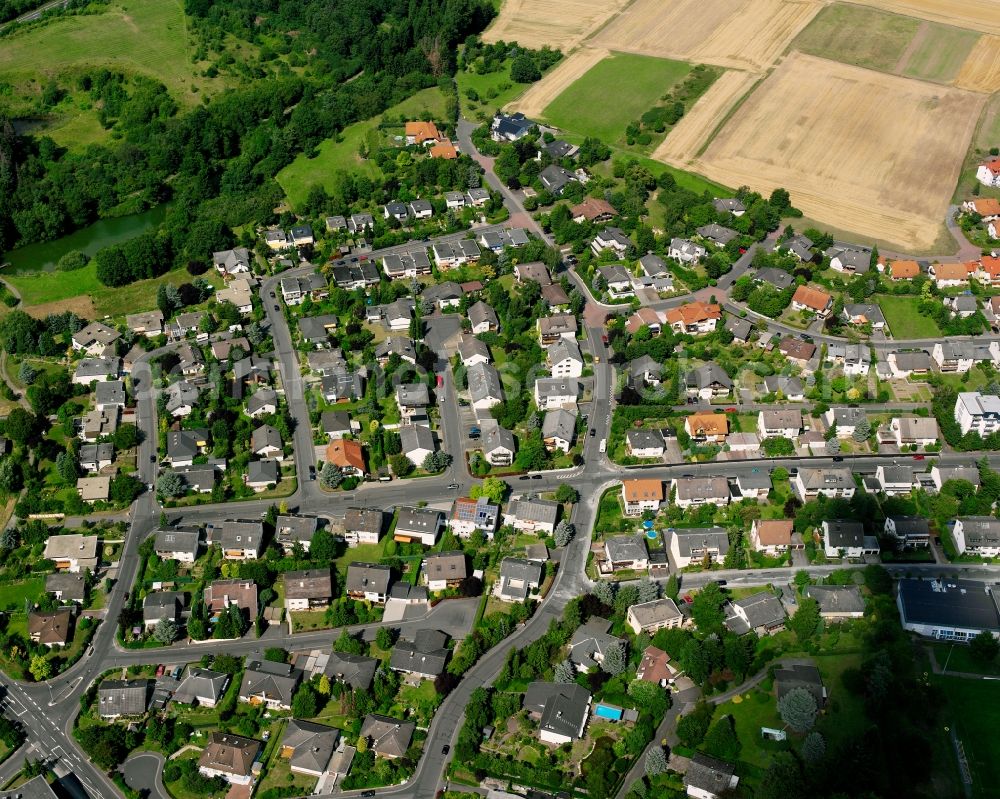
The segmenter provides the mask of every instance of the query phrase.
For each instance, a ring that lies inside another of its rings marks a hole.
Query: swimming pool
[[[651,540],[656,540],[658,537],[658,533],[652,529],[647,529],[646,532],[646,537]]]
[[[623,714],[623,709],[619,707],[615,706],[599,703],[595,706],[594,713],[598,717],[614,721],[620,721]]]

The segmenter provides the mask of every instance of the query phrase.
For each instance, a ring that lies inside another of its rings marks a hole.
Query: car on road
[[[448,754],[450,750],[450,746],[451,745],[445,744],[442,749],[442,754]]]
[[[309,465],[309,477],[310,481],[316,480],[316,469],[314,465]]]
[[[523,481],[524,480],[528,480],[531,478],[527,475],[521,475],[518,479]]]
[[[843,462],[844,458],[841,456],[836,456],[834,457],[833,458],[833,462],[838,463]]]
[[[605,334],[606,335],[602,335],[601,339],[603,344],[606,345],[609,343],[609,337]]]
[[[921,461],[925,460],[925,456],[922,454],[917,454],[913,456],[913,460],[917,461]]]
[[[270,294],[270,298],[275,299],[276,297],[276,295],[274,291],[271,291]]]
[[[531,476],[532,481],[533,480],[540,480],[542,479],[542,475],[538,474],[536,474]]]
[[[458,483],[450,483],[452,484],[448,484],[447,488],[450,490],[458,490],[460,486],[459,485]]]
[[[733,407],[728,407],[724,409],[725,414],[726,413],[735,413],[737,412],[737,408]]]
[[[589,436],[591,437],[595,437],[596,435],[596,429],[592,427],[589,431]]]
[[[280,309],[278,305],[276,303],[273,307],[275,312],[280,312]]]
[[[375,795],[375,791],[373,790],[365,790],[367,791],[363,791],[360,795],[362,797],[374,797]]]
[[[803,334],[801,337],[803,341],[805,341],[809,343],[813,343],[814,341],[813,337],[812,336],[807,334]]]

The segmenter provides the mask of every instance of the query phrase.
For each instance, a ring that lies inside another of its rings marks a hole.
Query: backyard
[[[948,702],[944,717],[953,726],[967,758],[972,778],[972,796],[977,797],[990,797],[996,795],[996,787],[1000,782],[1000,740],[995,733],[1000,722],[1000,685],[995,682],[934,675],[931,680],[943,690]]]
[[[871,299],[878,303],[886,319],[890,331],[893,337],[898,339],[919,338],[935,338],[943,335],[933,319],[921,314],[918,309],[916,297],[902,296],[877,295]]]

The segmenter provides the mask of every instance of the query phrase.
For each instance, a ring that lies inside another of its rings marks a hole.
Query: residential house
[[[708,476],[706,477],[682,477],[674,478],[671,482],[671,493],[674,502],[678,507],[685,508],[704,504],[723,505],[729,505],[731,494],[727,478],[720,476]]]
[[[990,516],[967,516],[956,519],[952,528],[952,538],[958,553],[978,556],[986,558],[994,558],[1000,556],[1000,519]]]
[[[640,535],[620,535],[610,537],[606,540],[604,550],[611,571],[628,570],[643,571],[649,568],[649,554],[646,547],[644,536]]]
[[[916,446],[927,447],[937,443],[939,436],[937,420],[932,417],[894,417],[890,422],[890,430],[894,435],[897,445],[901,447],[906,446]]]
[[[794,284],[795,280],[792,274],[784,270],[772,267],[766,267],[756,271],[752,277],[754,283],[768,284],[782,291],[789,289]]]
[[[642,327],[647,327],[652,335],[659,335],[666,317],[648,306],[644,306],[635,311],[626,321],[626,331],[631,335],[635,335]]]
[[[444,591],[450,588],[457,588],[469,575],[465,553],[459,551],[446,551],[427,555],[424,559],[422,566],[422,579],[426,584],[429,591]]]
[[[711,242],[717,247],[721,248],[740,236],[737,232],[729,228],[716,224],[710,224],[696,228],[697,234]]]
[[[225,520],[221,526],[213,529],[210,543],[219,545],[225,560],[249,560],[258,558],[263,547],[264,533],[263,522],[258,520]]]
[[[573,172],[555,164],[550,164],[542,169],[538,176],[538,179],[542,185],[542,187],[556,197],[560,196],[567,185],[572,182],[579,182],[579,180]]]
[[[398,428],[402,446],[402,452],[416,468],[421,468],[429,455],[437,451],[434,435],[430,428],[422,424],[405,424]]]
[[[117,680],[105,679],[98,685],[97,706],[98,714],[103,721],[114,721],[122,717],[141,717],[146,713],[149,694],[149,681],[145,679],[126,680]]]
[[[362,723],[360,737],[365,739],[368,744],[369,750],[374,752],[376,756],[394,759],[403,757],[409,748],[416,725],[412,722],[405,722],[392,717],[375,714],[368,714]]]
[[[545,411],[541,431],[542,439],[547,450],[568,453],[574,442],[576,433],[577,417],[575,412],[561,408]]]
[[[247,400],[246,407],[247,414],[251,419],[256,419],[262,416],[276,413],[278,408],[278,397],[276,392],[272,389],[260,389],[252,394]]]
[[[683,626],[685,617],[678,609],[676,603],[671,598],[664,598],[630,606],[627,612],[626,621],[636,635],[644,632],[651,635],[662,629],[679,628]]]
[[[278,754],[281,758],[289,760],[289,771],[318,778],[324,774],[336,748],[340,733],[338,729],[308,721],[292,718],[285,727]]]
[[[954,411],[954,417],[963,435],[971,431],[977,432],[981,436],[985,437],[1000,429],[1000,397],[993,395],[985,395],[979,392],[962,392],[958,394]]]
[[[743,319],[733,316],[727,318],[724,326],[733,336],[734,341],[741,343],[748,342],[753,331],[753,326],[749,319]]]
[[[655,387],[660,385],[661,381],[663,366],[649,355],[644,355],[633,360],[629,366],[629,371],[632,381],[633,388],[640,388],[644,386],[651,386]]]
[[[826,250],[825,255],[830,258],[830,267],[836,271],[848,274],[866,274],[871,267],[872,255],[872,249],[855,245],[836,245]]]
[[[761,438],[778,437],[793,438],[799,434],[803,426],[801,410],[789,408],[775,408],[758,411],[757,431]]]
[[[330,440],[325,450],[325,461],[339,468],[342,474],[351,476],[364,477],[367,472],[362,445],[356,441],[342,438]]]
[[[504,515],[503,524],[511,526],[519,532],[533,533],[542,536],[553,535],[558,515],[560,504],[546,500],[519,498],[511,500]]]
[[[690,760],[684,775],[683,780],[687,795],[693,799],[720,799],[731,795],[738,785],[739,777],[735,775],[735,766],[712,757],[697,752]]]
[[[352,419],[350,413],[346,411],[323,411],[320,420],[320,429],[331,439],[340,439],[360,432],[360,423]]]
[[[72,335],[71,340],[72,349],[77,352],[81,351],[90,356],[96,357],[104,355],[107,348],[121,337],[119,332],[99,322],[93,321]]]
[[[500,519],[500,505],[491,503],[487,497],[480,497],[476,499],[461,497],[454,501],[448,525],[453,533],[462,538],[467,537],[477,530],[483,532],[487,538],[492,540]]]
[[[662,458],[665,450],[665,442],[662,434],[659,429],[632,428],[626,431],[626,450],[630,456],[640,458]]]
[[[751,472],[739,474],[736,479],[736,486],[743,499],[754,499],[758,500],[765,499],[772,487],[770,476],[767,470],[761,470],[755,467]]]
[[[714,332],[721,317],[722,310],[720,305],[713,303],[706,303],[695,301],[667,310],[666,321],[675,333],[700,334]]]
[[[918,516],[890,516],[885,519],[883,530],[886,536],[895,538],[899,546],[908,548],[923,547],[928,547],[930,543],[930,532],[929,523],[926,518]]]
[[[515,264],[514,271],[515,278],[518,283],[523,284],[529,281],[533,281],[542,286],[551,284],[551,276],[545,264],[539,261],[534,261],[521,264]]]
[[[536,405],[541,411],[563,408],[571,408],[575,406],[580,393],[580,382],[575,379],[547,378],[540,378],[535,380],[534,395]]]
[[[745,213],[746,209],[744,205],[740,200],[733,198],[717,198],[712,201],[713,206],[718,213],[730,213],[736,217],[740,217]]]
[[[217,618],[229,607],[234,605],[248,617],[251,622],[257,618],[258,612],[258,596],[256,584],[251,580],[233,578],[213,581],[204,591],[204,602],[212,618]]]
[[[821,618],[828,621],[835,621],[847,618],[859,618],[863,616],[865,607],[859,586],[810,585],[805,588],[805,594],[818,602]]]
[[[407,507],[399,507],[394,535],[396,540],[401,542],[418,541],[424,545],[431,546],[436,542],[444,523],[444,515],[440,511],[429,508]]]
[[[812,250],[814,242],[802,234],[793,236],[777,245],[775,249],[778,251],[783,251],[795,256],[799,261],[806,262],[810,262],[814,260],[815,256]]]
[[[828,316],[834,300],[830,294],[822,290],[804,285],[800,285],[795,291],[792,298],[792,307],[796,310],[810,312],[821,318]]]
[[[597,271],[607,288],[609,295],[613,298],[619,299],[634,296],[632,276],[623,264],[612,264],[597,267]]]
[[[154,551],[158,557],[164,560],[174,560],[184,563],[193,563],[197,557],[200,545],[200,535],[198,530],[194,528],[161,528],[156,531],[154,541]]]
[[[786,615],[782,604],[778,597],[769,591],[762,591],[731,602],[730,607],[734,617],[738,622],[731,624],[727,619],[727,626],[739,635],[751,631],[755,632],[758,636],[772,635],[784,629]]]
[[[957,287],[967,284],[969,277],[969,272],[965,265],[961,263],[932,263],[928,269],[928,274],[934,281],[938,289]]]
[[[428,387],[425,383],[405,383],[397,385],[395,393],[396,402],[404,422],[410,421],[416,417],[425,418],[427,408],[430,404],[430,395]]]
[[[729,424],[728,417],[722,413],[695,413],[685,417],[685,430],[690,437],[699,441],[707,441],[713,443],[725,443],[729,432]]]
[[[333,582],[329,568],[284,572],[283,577],[285,604],[285,609],[290,612],[295,611],[308,611],[328,608],[334,596]]]
[[[521,558],[506,557],[501,562],[499,576],[496,586],[495,593],[500,600],[510,602],[520,602],[524,600],[533,592],[537,592],[541,584],[544,574],[544,566],[538,562]]]
[[[502,113],[497,113],[491,123],[491,134],[493,139],[497,141],[516,141],[522,138],[536,127],[536,123],[525,117],[521,112],[510,115]]]
[[[45,591],[53,596],[55,600],[60,602],[82,604],[86,600],[87,586],[87,580],[83,575],[64,572],[56,572],[46,576],[45,585]]]
[[[53,562],[57,570],[75,573],[88,570],[92,573],[96,570],[98,559],[97,555],[98,541],[98,535],[63,534],[49,536],[43,554],[44,558]]]
[[[578,671],[587,673],[599,667],[603,662],[608,651],[612,648],[622,645],[623,640],[608,633],[612,623],[605,619],[593,615],[585,624],[577,628],[569,643],[569,658]]]
[[[114,445],[110,442],[98,444],[88,444],[82,445],[79,449],[79,463],[81,468],[86,472],[98,472],[114,463]]]
[[[499,374],[491,364],[483,363],[477,363],[467,369],[467,379],[472,408],[477,412],[485,411],[503,402],[504,394]]]
[[[111,380],[119,377],[121,370],[121,360],[116,357],[93,357],[84,358],[77,362],[72,378],[72,383],[78,385],[88,385],[95,381]]]
[[[587,197],[579,204],[570,207],[571,218],[577,223],[582,223],[586,221],[594,223],[599,223],[611,221],[617,215],[617,211],[605,199]]]
[[[468,368],[477,363],[491,363],[492,359],[489,347],[481,340],[472,336],[463,335],[458,346],[458,353],[464,366]]]
[[[886,357],[890,368],[891,376],[897,378],[908,378],[914,375],[921,376],[929,374],[931,370],[931,357],[924,351],[910,351],[908,352],[892,352]]]
[[[516,451],[516,443],[512,433],[496,424],[484,425],[481,443],[483,454],[491,466],[500,467],[510,466],[513,462]]]
[[[574,683],[566,684],[560,683],[532,682],[528,686],[524,696],[523,705],[530,717],[539,722],[539,738],[544,742],[556,745],[568,744],[583,737],[591,707],[591,693],[584,688]]]
[[[214,708],[221,699],[230,680],[230,675],[198,667],[188,667],[172,698],[173,702],[190,705],[196,704],[200,707]]]
[[[253,309],[253,285],[248,279],[240,277],[232,280],[227,287],[216,292],[215,297],[218,302],[227,302],[235,306],[238,312],[245,315],[251,313]]]
[[[751,547],[755,550],[771,557],[783,555],[792,546],[793,521],[789,519],[771,520],[756,519],[752,522],[750,537]]]
[[[828,426],[836,426],[836,434],[838,438],[850,438],[858,426],[867,420],[866,412],[863,408],[855,407],[836,407],[828,410],[823,417]]]
[[[963,341],[945,340],[934,344],[931,352],[931,356],[941,372],[966,373],[977,363],[982,362],[989,362],[993,360],[990,347],[969,342]]]
[[[705,400],[726,396],[732,391],[733,381],[723,369],[713,362],[699,366],[686,374],[686,383],[687,395]]]
[[[626,258],[630,251],[634,249],[634,244],[619,227],[606,227],[597,233],[591,243],[591,249],[594,255],[598,256],[605,250],[611,249],[617,258]]]
[[[323,672],[330,678],[356,690],[367,691],[371,688],[375,673],[380,663],[377,659],[349,653],[341,653],[334,650],[330,655]]]
[[[348,565],[346,580],[346,593],[349,598],[381,604],[386,601],[391,580],[391,569],[387,566],[361,562],[355,562]]]
[[[550,346],[562,340],[575,340],[578,328],[576,317],[571,314],[555,314],[547,317],[540,317],[536,323],[542,346]]]
[[[208,734],[207,742],[198,761],[198,772],[208,778],[220,777],[231,784],[244,786],[252,784],[255,774],[260,767],[257,761],[263,747],[258,741],[230,733],[213,731]]]
[[[816,352],[816,346],[812,343],[801,340],[792,336],[786,336],[779,341],[778,345],[778,349],[787,359],[796,363],[800,366],[805,367]]]
[[[642,657],[636,672],[636,679],[654,684],[664,688],[673,683],[680,673],[670,663],[670,656],[664,651],[652,646],[648,646],[643,651]]]
[[[64,646],[68,643],[73,619],[73,609],[69,606],[61,606],[49,611],[37,610],[29,610],[27,617],[27,625],[28,635],[31,641],[50,648],[54,646]]]
[[[183,592],[167,591],[152,591],[143,598],[142,609],[144,626],[148,629],[154,627],[164,618],[176,623],[179,621],[185,598]]]
[[[723,560],[729,549],[729,540],[727,530],[717,527],[710,528],[678,528],[670,530],[668,547],[674,564],[680,569],[693,564],[719,562]]]
[[[279,461],[284,459],[283,446],[279,431],[271,425],[263,425],[253,430],[251,437],[251,452],[259,457],[268,458],[274,458]]]
[[[470,322],[473,335],[489,332],[498,332],[500,327],[498,318],[496,313],[492,307],[483,301],[479,301],[468,308],[467,315]]]
[[[977,167],[976,178],[980,183],[989,187],[1000,187],[1000,158],[993,158],[982,163]]]
[[[318,528],[318,518],[313,516],[290,514],[278,514],[275,523],[275,540],[287,555],[292,553],[297,543],[305,552],[309,551],[312,539]]]
[[[641,516],[645,511],[657,512],[664,498],[663,482],[657,479],[647,478],[637,478],[622,481],[622,489],[623,511],[626,516]]]
[[[706,256],[707,250],[703,247],[691,241],[684,239],[675,237],[670,240],[669,246],[667,252],[668,257],[676,260],[682,263],[689,264],[699,261]],[[727,230],[718,226],[706,226],[706,228],[698,228],[699,235],[706,235],[701,233],[702,230],[712,228],[718,228],[719,232]]]
[[[407,121],[405,124],[404,134],[408,145],[415,144],[425,146],[433,144],[437,142],[442,138],[436,126],[433,122],[425,121]]]
[[[980,484],[979,470],[974,466],[946,466],[935,464],[930,471],[930,476],[937,491],[940,491],[944,483],[950,480],[962,480],[970,482],[977,491]]]
[[[800,468],[798,474],[791,479],[792,486],[799,498],[804,502],[814,499],[821,494],[829,498],[838,498],[849,499],[854,495],[856,487],[851,470],[845,467],[835,467],[831,468]]]
[[[302,677],[302,671],[287,663],[264,660],[251,656],[247,660],[239,693],[239,700],[254,705],[263,705],[269,710],[290,710],[294,693]]]
[[[792,377],[781,375],[771,375],[765,377],[763,381],[764,389],[767,394],[775,395],[776,398],[783,399],[794,402],[799,402],[804,400],[804,392],[802,381],[797,377]]]
[[[343,525],[343,537],[350,547],[360,544],[377,544],[381,537],[384,525],[383,512],[377,509],[351,508],[345,513]]]
[[[863,525],[858,522],[839,520],[825,520],[821,524],[825,555],[830,558],[846,557],[851,558],[860,558],[867,554],[878,554],[877,542],[873,548],[866,540]]]

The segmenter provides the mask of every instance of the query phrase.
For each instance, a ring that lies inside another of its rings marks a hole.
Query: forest
[[[143,254],[155,253],[160,272],[225,246],[222,229],[269,222],[282,194],[273,176],[296,156],[353,122],[373,116],[417,91],[447,80],[454,71],[457,44],[486,25],[495,12],[486,0],[349,0],[335,4],[321,2],[252,4],[243,0],[189,0],[186,6],[190,24],[202,41],[234,36],[283,57],[286,68],[226,91],[187,112],[181,111],[163,86],[147,79],[128,80],[108,69],[82,70],[75,77],[75,90],[86,93],[102,109],[100,122],[115,133],[108,143],[72,152],[57,146],[50,138],[17,135],[11,120],[0,116],[0,252],[25,244],[57,238],[103,217],[123,215],[173,199],[167,221]],[[130,264],[119,257],[114,282],[150,274],[139,255]],[[300,74],[287,68],[288,64],[307,66]]]

